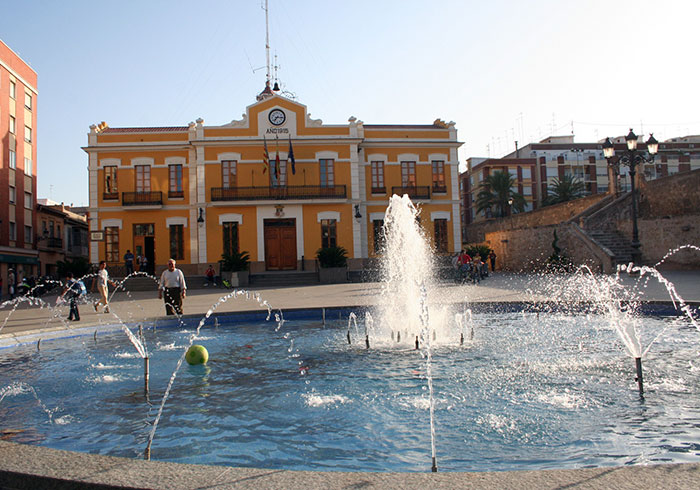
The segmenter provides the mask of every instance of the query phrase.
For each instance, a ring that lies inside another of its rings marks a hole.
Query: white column
[[[90,152],[88,165],[89,181],[89,208],[90,212],[89,227],[89,231],[95,231],[99,230],[98,185],[98,169],[97,165],[98,161],[96,152]],[[99,243],[90,241],[90,263],[99,263]],[[90,134],[88,140],[97,139]]]

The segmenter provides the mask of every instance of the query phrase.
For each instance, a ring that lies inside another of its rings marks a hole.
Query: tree
[[[515,180],[509,173],[501,171],[496,171],[485,178],[480,185],[476,200],[477,212],[481,212],[487,209],[495,210],[495,217],[503,217],[507,215],[509,207],[512,212],[523,212],[526,204],[525,198],[520,194],[512,190],[515,185]],[[512,198],[512,204],[508,203]]]
[[[543,204],[550,205],[565,202],[583,197],[585,190],[584,183],[579,179],[573,175],[569,174],[565,174],[561,179],[555,178],[553,181],[552,186],[548,189],[548,193]]]

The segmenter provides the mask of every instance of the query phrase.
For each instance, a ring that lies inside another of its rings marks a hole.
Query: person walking
[[[61,296],[61,298],[67,298],[70,306],[68,320],[71,321],[79,321],[80,317],[76,299],[80,296],[81,290],[79,282],[75,280],[72,272],[68,272],[66,277],[67,281]]]
[[[160,280],[158,297],[163,299],[165,306],[167,315],[171,315],[175,314],[182,315],[182,302],[186,295],[186,284],[184,276],[181,270],[176,268],[176,261],[171,258],[167,264],[167,269],[163,271]]]
[[[495,250],[491,250],[488,256],[490,263],[492,272],[495,272],[496,257],[497,257],[494,251]]]
[[[127,251],[125,255],[124,254],[124,259],[126,270],[126,274],[127,276],[133,273],[134,271],[134,256],[128,248]]]
[[[99,268],[97,274],[93,280],[92,289],[94,292],[96,286],[101,298],[93,304],[96,313],[100,304],[104,305],[103,313],[110,313],[108,298],[108,282],[115,286],[117,285],[110,278],[106,268],[106,261],[103,260],[99,262]]]
[[[8,274],[8,292],[10,296],[10,299],[14,299],[16,290],[16,277],[15,273],[13,269],[9,269]]]

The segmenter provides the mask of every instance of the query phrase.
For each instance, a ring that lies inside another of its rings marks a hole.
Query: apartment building
[[[35,236],[37,175],[36,170],[37,106],[38,93],[36,72],[0,39],[0,276],[3,280],[1,294],[8,294],[8,271],[13,268],[17,281],[22,277],[36,275],[38,270],[38,254],[35,248],[34,237]]]
[[[348,251],[350,267],[362,268],[364,259],[374,256],[379,247],[384,213],[391,194],[409,194],[421,207],[421,223],[439,251],[447,253],[461,247],[458,177],[458,140],[454,123],[439,121],[427,125],[366,124],[352,116],[346,124],[331,125],[310,117],[306,106],[276,94],[267,87],[247,109],[242,118],[223,125],[205,125],[203,118],[184,126],[110,128],[106,123],[91,126],[85,150],[89,156],[89,223],[91,238],[90,261],[105,260],[112,266],[121,266],[126,249],[143,256],[159,271],[172,256],[187,274],[202,274],[209,264],[216,264],[224,253],[244,250],[251,255],[251,273],[274,270],[300,270],[313,268],[316,251],[321,247],[342,246]]]
[[[593,143],[575,143],[573,135],[549,137],[537,143],[531,143],[501,158],[495,159],[471,158],[467,160],[467,171],[461,174],[463,224],[467,224],[489,218],[488,212],[477,213],[474,204],[480,183],[491,171],[507,169],[516,180],[519,193],[522,188],[526,199],[531,205],[526,210],[536,209],[547,195],[547,190],[555,179],[560,179],[566,175],[573,175],[584,183],[585,194],[605,193],[615,191],[611,183],[616,181],[618,190],[624,192],[631,190],[629,170],[626,166],[621,166],[618,174],[613,172],[603,154],[602,141]],[[686,136],[667,139],[659,144],[659,151],[653,163],[643,165],[639,170],[647,181],[668,175],[700,168],[700,136]],[[620,154],[627,149],[624,135],[611,139],[615,145],[616,154]],[[638,148],[645,152],[646,146],[641,135]],[[521,178],[524,174],[530,178]]]

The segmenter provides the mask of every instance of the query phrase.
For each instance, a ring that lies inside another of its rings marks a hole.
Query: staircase
[[[614,265],[631,263],[634,250],[629,242],[622,234],[615,230],[587,230],[586,233],[597,242],[610,250],[614,256]]]
[[[319,277],[317,271],[268,271],[260,273],[251,273],[249,277],[250,284],[259,287],[287,287],[292,286],[315,285],[319,284]]]

